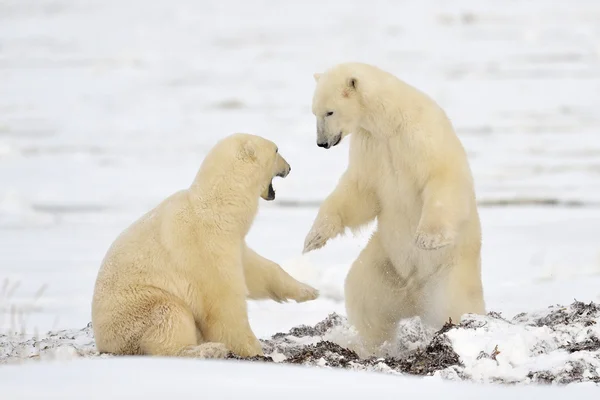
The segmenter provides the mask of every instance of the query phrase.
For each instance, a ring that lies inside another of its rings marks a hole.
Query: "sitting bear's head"
[[[226,184],[229,190],[233,190],[238,194],[242,192],[247,193],[254,192],[265,200],[274,200],[276,195],[271,180],[276,176],[285,177],[290,173],[291,168],[287,161],[280,155],[276,144],[260,136],[243,133],[235,133],[221,140],[206,157],[201,168],[199,180],[204,182],[204,187],[212,187],[221,183]]]
[[[358,129],[360,122],[362,108],[359,93],[359,82],[351,69],[344,65],[340,65],[322,73],[315,73],[314,78],[316,82],[316,86],[313,98],[312,111],[317,120],[317,145],[326,149],[337,145],[344,137]]]
[[[273,187],[272,180],[275,176],[285,178],[291,171],[291,167],[287,161],[280,154],[277,146],[272,142],[260,137],[256,136],[255,139],[260,142],[264,142],[265,146],[261,145],[259,147],[264,154],[262,154],[254,160],[256,161],[264,163],[264,168],[259,170],[267,173],[262,176],[261,185],[263,188],[261,192],[261,197],[267,201],[271,201],[275,199],[275,191]],[[255,148],[253,145],[251,148]]]

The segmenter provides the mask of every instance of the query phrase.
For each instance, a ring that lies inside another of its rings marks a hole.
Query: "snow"
[[[343,280],[353,260],[364,245],[370,231],[334,240],[325,248],[302,257],[301,248],[320,201],[332,190],[346,165],[347,142],[327,152],[315,146],[314,118],[310,112],[314,73],[340,61],[355,60],[377,64],[429,93],[447,110],[470,157],[478,195],[484,235],[483,276],[487,307],[511,321],[516,314],[537,312],[555,304],[570,305],[574,300],[600,302],[600,144],[598,106],[600,102],[600,4],[595,0],[577,0],[569,3],[540,0],[497,2],[424,0],[420,1],[280,1],[104,0],[0,0],[0,332],[78,332],[90,322],[90,300],[96,272],[106,249],[121,230],[164,197],[190,184],[204,155],[218,138],[236,131],[254,132],[274,140],[294,169],[289,178],[276,180],[277,201],[264,204],[247,241],[260,253],[281,263],[291,274],[320,288],[322,298],[305,304],[250,302],[250,320],[255,333],[263,339],[302,324],[313,326],[334,311],[344,316]],[[525,371],[539,368],[552,369],[579,355],[556,351],[532,357],[530,347],[575,336],[489,318],[487,328],[448,331],[456,351],[468,361],[472,380],[522,379]],[[290,367],[181,361],[95,360],[60,364],[3,366],[0,378],[15,388],[34,390],[24,379],[48,380],[48,386],[61,381],[50,378],[77,372],[72,395],[89,383],[84,377],[123,373],[120,387],[127,388],[130,365],[156,376],[163,370],[176,380],[195,371],[210,374],[210,384],[224,383],[226,371],[268,369],[291,387],[289,395],[304,393],[303,382],[284,377]],[[347,378],[346,372],[300,370],[308,382],[330,374],[338,389],[359,394],[361,378],[381,389],[439,391],[439,387],[400,377]],[[85,331],[76,339],[64,339],[89,350],[90,336]],[[494,359],[477,358],[482,350],[490,354],[497,343],[501,353]],[[336,339],[353,339],[349,330]],[[13,351],[2,343],[1,354]]]
[[[262,339],[262,345],[266,358],[255,363],[274,362],[282,365],[297,364],[325,369],[340,368],[357,371],[366,371],[397,375],[426,375],[439,377],[452,381],[466,381],[484,383],[527,384],[553,384],[594,383],[600,386],[600,304],[575,302],[567,307],[556,306],[530,313],[522,313],[509,320],[495,312],[485,316],[467,315],[460,324],[451,324],[436,332],[423,325],[418,317],[401,321],[396,338],[383,346],[380,353],[374,357],[365,352],[355,329],[349,325],[344,317],[334,313],[313,326],[303,325],[295,327],[286,333],[278,332],[268,339]],[[50,332],[40,336],[27,334],[15,335],[0,335],[0,364],[26,364],[38,360],[47,361],[86,358],[111,359],[115,357],[98,353],[94,343],[92,328],[90,324],[84,328]]]
[[[597,388],[578,385],[558,389],[530,387],[525,390],[512,387],[493,387],[473,384],[463,385],[444,383],[434,377],[421,380],[403,377],[392,377],[374,373],[321,370],[298,367],[281,368],[271,365],[259,365],[245,362],[233,363],[218,361],[195,362],[190,360],[122,358],[101,361],[85,360],[67,363],[56,362],[14,367],[4,367],[0,379],[3,395],[15,400],[40,398],[49,399],[130,399],[134,398],[153,399],[194,396],[224,399],[255,398],[284,398],[288,399],[361,397],[389,396],[413,396],[424,399],[444,398],[477,399],[505,399],[515,395],[526,395],[528,399],[559,399],[569,396],[580,399],[592,399],[597,397]],[[32,384],[31,376],[40,377]]]

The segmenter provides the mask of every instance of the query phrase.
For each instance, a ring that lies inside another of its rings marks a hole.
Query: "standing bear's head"
[[[276,144],[269,140],[257,135],[242,133],[236,133],[226,137],[218,142],[206,156],[196,178],[195,184],[209,191],[218,190],[223,195],[228,193],[237,198],[243,195],[258,196],[270,201],[275,199],[275,192],[272,182],[274,177],[285,177],[290,173],[291,168],[287,161],[280,155]]]
[[[360,91],[362,83],[357,77],[354,64],[349,63],[337,65],[324,73],[315,73],[314,78],[316,82],[316,86],[313,98],[312,111],[317,120],[317,145],[326,149],[338,145],[346,135],[354,132],[359,128],[362,110]]]

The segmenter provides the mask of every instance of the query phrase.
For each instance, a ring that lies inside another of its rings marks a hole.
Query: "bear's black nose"
[[[323,148],[328,149],[330,146],[328,142],[324,142],[326,143],[317,143],[318,146]]]

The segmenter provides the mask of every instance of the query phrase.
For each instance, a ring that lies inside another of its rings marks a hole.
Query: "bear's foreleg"
[[[225,265],[229,260],[219,260],[218,266],[210,277],[210,283],[203,288],[204,297],[203,302],[204,314],[200,316],[197,322],[203,337],[206,341],[223,343],[229,349],[236,354],[243,357],[250,357],[264,354],[260,343],[254,334],[249,324],[246,299],[247,289],[242,265],[232,266]]]
[[[343,233],[345,228],[356,229],[372,221],[379,214],[380,206],[376,194],[358,181],[351,172],[345,171],[334,191],[326,198],[321,206],[310,231],[306,237],[304,247],[304,253],[321,248],[331,239]]]

